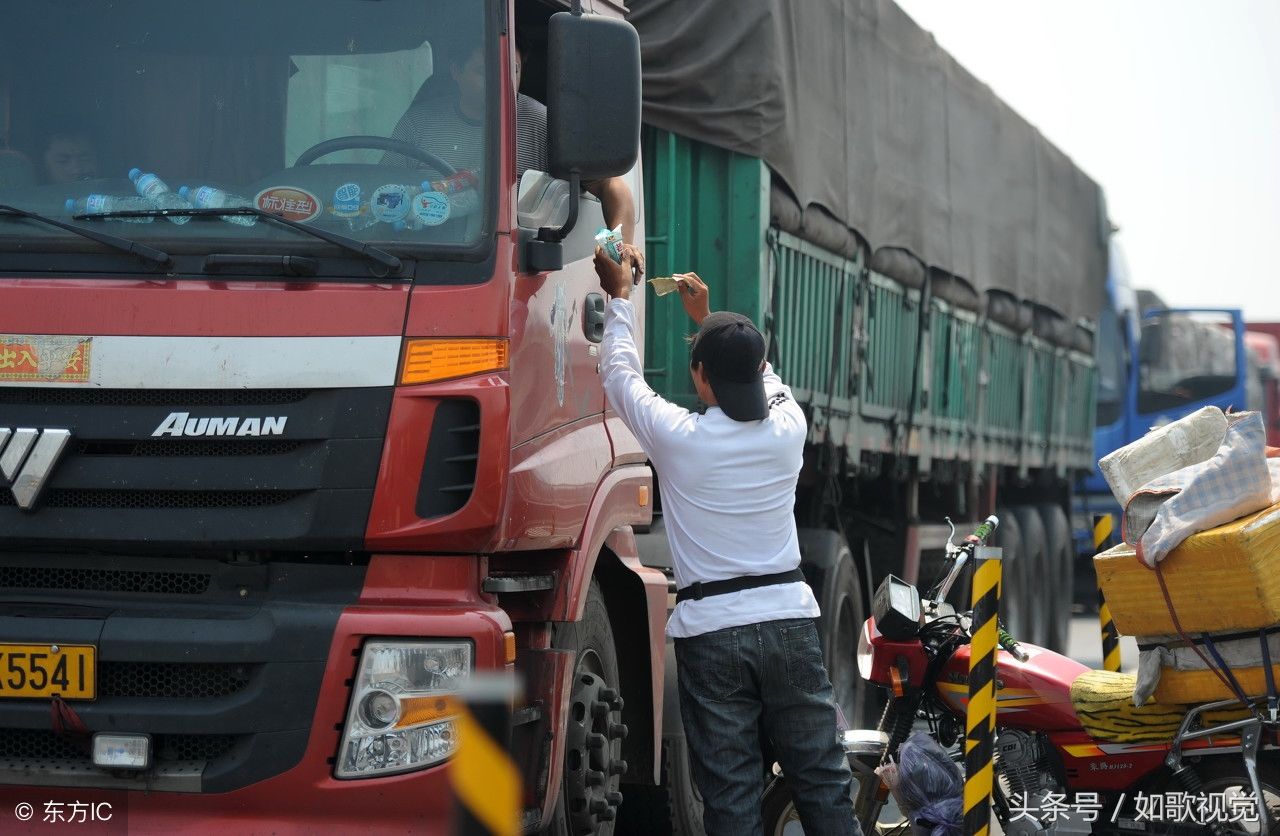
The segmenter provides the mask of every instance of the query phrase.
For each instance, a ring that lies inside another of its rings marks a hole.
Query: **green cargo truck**
[[[822,636],[837,697],[852,725],[875,725],[874,695],[864,692],[854,664],[858,635],[876,585],[890,572],[913,582],[936,574],[951,519],[959,531],[996,512],[1006,559],[1002,610],[1013,635],[1027,642],[1065,649],[1072,597],[1071,485],[1093,466],[1094,392],[1093,329],[1103,301],[1109,228],[1100,188],[947,54],[891,1],[792,5],[782,0],[708,0],[695,15],[677,0],[632,0],[629,17],[640,32],[645,70],[645,127],[642,134],[644,222],[649,277],[696,270],[711,286],[712,306],[747,313],[769,339],[769,359],[806,409],[811,432],[796,508],[805,569],[822,606]],[[690,324],[677,300],[646,294],[645,376],[662,395],[689,408],[699,408],[687,368]],[[700,832],[669,674],[665,794],[630,787],[620,829],[639,806],[669,811],[678,831]],[[645,562],[669,566],[659,498],[653,526],[638,537]]]

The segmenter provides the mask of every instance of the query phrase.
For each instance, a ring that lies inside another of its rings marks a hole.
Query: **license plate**
[[[92,700],[96,695],[96,674],[95,647],[86,645],[24,644],[0,644],[0,698],[49,698],[57,694],[65,699]]]

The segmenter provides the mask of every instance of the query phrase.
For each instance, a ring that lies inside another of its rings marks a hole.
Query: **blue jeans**
[[[765,775],[760,732],[767,734],[788,782],[807,835],[846,836],[856,833],[850,796],[852,775],[838,739],[833,693],[823,661],[815,622],[811,619],[789,619],[752,624],[675,640],[681,712],[694,779],[704,800],[704,826],[708,836],[754,836],[762,831],[760,807]]]

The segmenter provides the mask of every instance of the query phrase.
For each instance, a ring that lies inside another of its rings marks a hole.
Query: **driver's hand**
[[[645,263],[643,250],[635,245],[623,242],[619,247],[619,251],[622,257],[624,264],[629,257],[633,272],[633,284],[638,284],[643,276],[645,271]]]

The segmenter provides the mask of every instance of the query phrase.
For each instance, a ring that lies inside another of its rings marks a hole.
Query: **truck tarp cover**
[[[940,47],[891,0],[633,0],[629,18],[641,36],[645,121],[660,128],[764,160],[804,208],[816,204],[862,235],[874,249],[893,247],[909,250],[929,265],[963,277],[980,290],[999,289],[1048,306],[1071,318],[1094,319],[1102,302],[1106,270],[1105,211],[1099,186]]]

